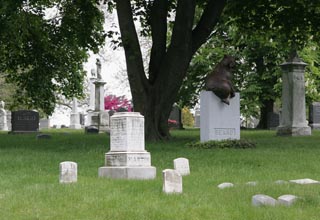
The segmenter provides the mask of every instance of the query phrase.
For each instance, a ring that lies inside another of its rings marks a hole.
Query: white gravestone
[[[200,98],[200,138],[201,142],[205,142],[211,140],[240,139],[240,98],[239,93],[236,93],[234,98],[230,99],[230,105],[223,103],[213,92],[209,91],[201,91]]]
[[[105,154],[105,166],[99,168],[99,177],[105,177],[125,179],[154,179],[156,176],[156,168],[151,165],[151,156],[149,152],[145,151],[144,128],[144,117],[137,112],[118,112],[111,117],[110,138],[110,151]]]
[[[59,182],[62,183],[72,183],[77,182],[77,163],[69,161],[65,161],[60,163],[60,175]]]
[[[185,158],[178,158],[173,161],[174,163],[174,170],[175,170],[181,174],[182,176],[187,175],[191,174],[190,173],[189,160]]]
[[[0,131],[8,131],[7,118],[7,114],[4,108],[5,104],[2,100],[0,103]]]
[[[278,198],[278,203],[282,205],[289,206],[293,205],[296,201],[297,201],[298,197],[294,195],[283,195],[279,197]]]
[[[252,205],[255,206],[273,206],[277,205],[278,201],[271,197],[267,195],[259,194],[252,196]]]
[[[182,193],[183,189],[182,188],[182,176],[177,171],[170,169],[166,169],[164,170],[163,171],[163,192],[168,194],[173,193]]]
[[[70,117],[70,128],[75,129],[81,129],[80,119],[80,115],[78,111],[78,107],[77,104],[78,106],[77,100],[78,99],[74,98],[73,97],[72,110]]]

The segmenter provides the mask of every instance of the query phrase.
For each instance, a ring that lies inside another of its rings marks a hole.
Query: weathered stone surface
[[[114,179],[134,179],[141,180],[154,179],[156,176],[156,168],[152,166],[146,167],[120,167],[122,166],[117,167],[103,166],[105,167],[100,167],[98,171],[98,176],[101,177],[106,177]]]
[[[212,140],[238,139],[240,139],[240,98],[239,93],[236,93],[234,98],[230,99],[230,105],[227,105],[220,100],[213,92],[209,91],[202,91],[200,95],[200,132],[200,138],[201,142]]]
[[[177,158],[173,161],[174,163],[174,169],[182,175],[182,176],[189,175],[190,173],[189,160],[186,158]]]
[[[151,157],[149,152],[143,151],[145,152],[110,152],[106,153],[105,158],[105,162],[106,166],[113,166],[111,167],[117,166],[121,166],[138,167],[151,166]]]
[[[220,184],[219,183],[218,188],[222,189],[234,187],[234,184],[233,183],[225,182]]]
[[[144,151],[145,147],[144,134],[144,117],[137,112],[116,112],[111,118],[110,144],[110,151],[135,151],[140,152]]]
[[[77,182],[77,163],[69,161],[65,161],[60,163],[60,175],[59,182],[62,183],[72,183]]]
[[[182,188],[182,176],[177,171],[170,169],[166,169],[164,170],[163,171],[163,192],[168,194],[173,193],[182,193],[183,189]]]
[[[293,180],[289,180],[289,182],[303,185],[310,184],[319,184],[320,182],[312,179],[306,178],[304,179],[299,179]]]
[[[307,124],[306,118],[305,99],[305,89],[304,70],[306,65],[297,55],[291,57],[288,61],[282,64],[281,65],[283,71],[282,78],[282,109],[281,113],[280,124],[277,130],[277,135],[284,136],[282,135],[291,136],[304,136],[311,135],[311,128]]]
[[[277,200],[276,200],[273,198],[269,196],[261,194],[257,194],[252,197],[252,205],[255,206],[275,206],[277,204]]]
[[[289,206],[290,206],[295,203],[298,198],[298,197],[294,195],[290,195],[290,194],[288,195],[283,195],[279,197],[278,198],[278,203],[282,205]]]

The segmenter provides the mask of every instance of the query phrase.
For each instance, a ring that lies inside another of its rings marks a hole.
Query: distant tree
[[[190,109],[186,107],[185,107],[183,108],[182,109],[182,124],[185,126],[193,127],[194,125],[194,118],[191,112],[190,113]]]
[[[45,1],[35,0],[30,1],[22,0],[18,1],[6,0],[2,0],[0,6],[0,72],[5,74],[6,80],[16,86],[16,93],[14,97],[19,103],[23,103],[31,108],[42,109],[45,113],[49,115],[53,112],[59,93],[69,99],[82,96],[82,84],[84,77],[84,72],[81,64],[87,59],[87,51],[91,50],[97,52],[100,46],[104,41],[103,23],[104,19],[103,14],[98,7],[96,0],[66,0],[62,1],[58,0]]]

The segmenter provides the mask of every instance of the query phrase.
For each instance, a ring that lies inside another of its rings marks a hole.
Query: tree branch
[[[161,63],[162,59],[165,54],[166,50],[166,42],[167,26],[168,4],[168,0],[155,0],[153,3],[151,10],[151,23],[152,43],[153,41],[151,52],[149,68],[149,80],[152,84],[156,80],[158,73],[159,67]]]
[[[192,50],[194,54],[199,48],[200,48],[203,43],[205,43],[213,30],[219,19],[226,4],[227,0],[210,0],[206,6],[198,24],[194,29],[192,35]]]
[[[144,94],[144,89],[148,87],[148,82],[144,71],[142,55],[138,38],[133,19],[133,15],[132,13],[130,0],[116,0],[116,6],[121,35],[123,45],[125,53],[127,69],[128,76],[132,93],[133,99]]]

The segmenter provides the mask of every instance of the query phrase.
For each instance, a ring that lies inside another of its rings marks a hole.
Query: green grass
[[[0,220],[26,219],[89,220],[115,219],[120,220],[166,219],[171,220],[197,219],[234,220],[313,220],[320,219],[320,185],[312,185],[304,186],[291,184],[277,185],[273,182],[280,179],[285,180],[304,178],[311,178],[320,181],[320,132],[314,131],[312,137],[277,137],[274,131],[242,131],[241,137],[255,142],[257,147],[253,149],[202,149],[186,148],[184,144],[199,140],[199,129],[190,129],[182,131],[173,131],[173,139],[167,142],[146,142],[146,149],[151,153],[152,163],[157,169],[157,176],[155,180],[118,180],[98,178],[98,168],[104,165],[104,155],[109,149],[109,136],[104,134],[94,135],[85,135],[77,131],[61,130],[68,133],[63,133],[59,130],[48,130],[52,135],[52,139],[46,140],[37,140],[34,135],[9,135],[0,132]],[[183,195],[167,195],[162,192],[162,170],[173,167],[173,159],[178,157],[186,157],[190,160],[191,175],[183,177]],[[288,194],[293,194],[302,198],[291,207],[251,207],[251,197],[258,193],[266,194],[276,198],[281,195]],[[78,163],[78,182],[74,184],[59,184],[59,164],[63,161],[74,161]],[[223,182],[232,182],[237,185],[233,188],[218,190],[217,185]],[[258,185],[253,187],[244,184],[249,181],[258,181]]]

